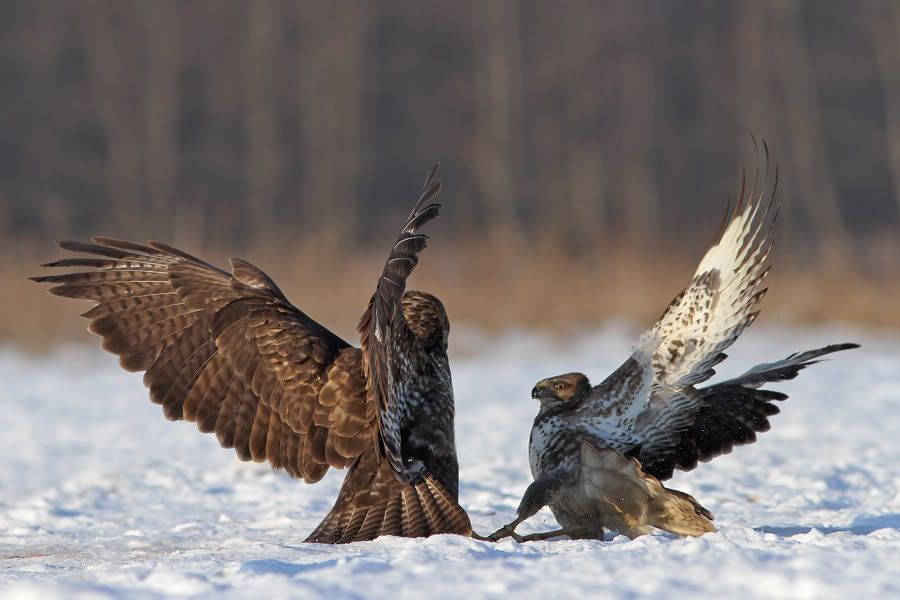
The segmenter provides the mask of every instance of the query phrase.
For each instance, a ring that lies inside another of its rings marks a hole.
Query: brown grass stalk
[[[674,295],[689,281],[703,247],[688,252],[658,247],[638,254],[613,242],[577,252],[564,251],[558,236],[548,235],[534,241],[500,235],[448,245],[438,234],[422,257],[420,266],[411,279],[411,287],[433,292],[444,301],[452,321],[494,330],[512,327],[529,327],[552,331],[574,326],[592,327],[616,317],[630,320],[640,327],[649,326]],[[863,327],[900,329],[900,278],[892,276],[900,253],[895,245],[882,243],[866,260],[839,260],[804,266],[776,255],[770,282],[771,290],[763,305],[763,320],[771,323],[816,324],[826,322],[841,322]],[[267,243],[265,247],[284,247],[290,250],[278,253],[250,248],[241,255],[268,272],[297,306],[339,334],[353,341],[355,324],[368,299],[382,263],[379,251],[343,250],[339,244],[309,238],[303,242]],[[51,244],[29,243],[26,249],[1,254],[0,273],[4,293],[0,294],[0,342],[11,342],[35,351],[45,351],[61,341],[89,341],[85,321],[76,317],[90,305],[52,297],[45,288],[25,279],[44,270],[38,264],[58,255]],[[216,264],[226,266],[228,253],[221,249],[185,248]]]

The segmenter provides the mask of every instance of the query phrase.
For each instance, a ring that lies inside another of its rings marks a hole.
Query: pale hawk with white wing
[[[540,380],[531,393],[541,404],[530,435],[529,458],[534,481],[527,489],[517,511],[517,519],[489,536],[494,540],[510,536],[522,541],[566,535],[575,538],[602,538],[604,530],[615,530],[633,538],[656,528],[684,536],[715,531],[712,514],[689,495],[663,486],[676,469],[686,470],[756,439],[756,433],[769,430],[769,417],[780,412],[773,402],[787,399],[786,394],[761,388],[765,384],[791,379],[822,356],[858,346],[846,343],[794,354],[775,362],[756,366],[740,376],[712,385],[697,387],[715,374],[714,367],[726,358],[724,352],[759,314],[773,237],[776,172],[768,192],[768,164],[762,177],[758,170],[749,190],[745,179],[738,202],[714,244],[707,250],[689,286],[672,301],[652,329],[643,335],[636,350],[617,370],[595,387],[583,373],[571,373]],[[515,531],[516,526],[548,505],[562,529],[520,537]]]

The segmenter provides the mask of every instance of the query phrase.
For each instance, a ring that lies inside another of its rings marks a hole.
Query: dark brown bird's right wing
[[[373,296],[359,324],[365,370],[369,383],[369,405],[377,407],[382,444],[360,457],[348,474],[333,508],[307,541],[327,543],[340,543],[374,538],[383,535],[415,537],[440,533],[471,534],[471,524],[465,512],[456,501],[458,470],[453,450],[452,466],[438,472],[422,471],[410,476],[400,454],[403,423],[407,426],[415,412],[409,405],[413,397],[448,410],[452,430],[452,389],[449,379],[449,369],[433,371],[436,358],[432,347],[444,334],[443,309],[436,299],[421,293],[404,293],[407,279],[417,264],[418,254],[425,246],[425,236],[417,232],[419,227],[437,216],[439,205],[427,204],[440,190],[436,165],[428,174],[423,192],[411,213],[389,255]],[[421,362],[432,366],[422,382]],[[449,400],[449,409],[441,400]]]
[[[62,249],[85,255],[56,261],[44,266],[78,268],[78,272],[32,278],[37,281],[55,284],[50,290],[55,295],[97,302],[84,316],[92,320],[88,329],[103,338],[103,348],[119,356],[121,366],[130,371],[142,371],[153,402],[161,404],[167,419],[194,421],[202,432],[215,432],[223,447],[233,447],[242,460],[266,461],[310,483],[319,480],[330,467],[348,467],[366,450],[375,447],[375,410],[367,400],[360,352],[292,306],[271,279],[255,267],[241,260],[232,260],[233,273],[228,273],[171,247],[151,242],[148,246],[106,238],[94,238],[93,243],[60,242]]]
[[[377,408],[377,419],[383,449],[395,472],[401,474],[404,470],[401,455],[401,407],[398,389],[404,382],[391,381],[395,364],[400,361],[413,362],[417,359],[410,354],[418,343],[404,316],[400,306],[406,287],[406,280],[418,264],[418,255],[427,245],[427,236],[417,232],[420,227],[438,215],[440,204],[429,203],[441,190],[441,182],[437,178],[437,163],[429,172],[422,192],[388,257],[374,293],[358,327],[361,339],[365,375],[369,382],[369,399]]]

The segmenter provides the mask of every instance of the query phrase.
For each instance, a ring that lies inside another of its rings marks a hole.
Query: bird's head
[[[535,386],[532,390],[532,398],[539,400],[543,407],[547,407],[564,403],[577,403],[589,395],[591,386],[587,376],[581,373],[569,373],[541,380]]]

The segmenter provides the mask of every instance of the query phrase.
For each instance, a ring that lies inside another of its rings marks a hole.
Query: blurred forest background
[[[621,314],[646,326],[685,284],[739,187],[741,167],[756,167],[751,133],[766,140],[779,169],[780,237],[765,318],[900,326],[900,3],[895,0],[463,1],[255,1],[1,0],[0,10],[0,247],[3,251],[0,336],[40,346],[56,335],[72,336],[85,325],[71,316],[87,308],[52,298],[23,278],[56,252],[50,240],[95,234],[170,242],[221,265],[228,255],[245,257],[269,272],[297,304],[344,335],[350,335],[397,231],[433,161],[442,161],[443,217],[427,229],[433,238],[412,284],[442,296],[454,321],[492,326],[596,323]]]

